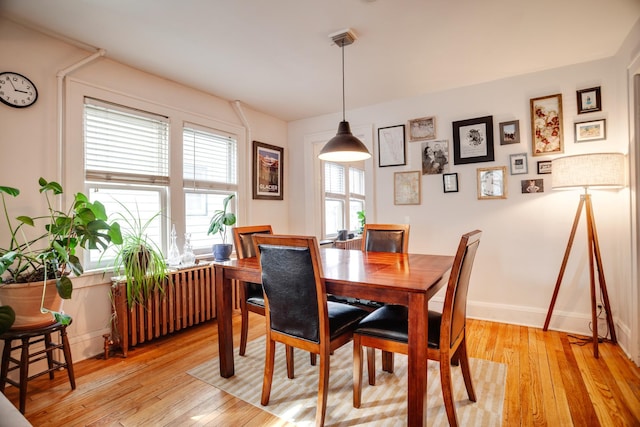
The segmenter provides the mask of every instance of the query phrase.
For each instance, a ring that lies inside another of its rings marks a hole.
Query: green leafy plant
[[[227,212],[228,207],[229,203],[235,196],[234,194],[231,194],[225,198],[223,202],[223,209],[215,211],[211,219],[210,224],[208,231],[209,235],[217,233],[219,234],[224,244],[226,244],[226,239],[227,235],[226,231],[226,227],[233,226],[236,222],[236,215],[231,212]]]
[[[359,228],[361,233],[363,232],[365,223],[366,223],[366,218],[365,211],[362,210],[357,212],[357,216],[359,223]]]
[[[71,299],[74,284],[69,276],[71,272],[76,276],[82,275],[84,270],[77,253],[78,248],[105,250],[109,245],[123,243],[118,222],[108,223],[105,208],[100,202],[90,202],[87,196],[82,193],[76,193],[70,207],[65,211],[55,208],[57,198],[63,194],[63,188],[59,183],[39,178],[39,192],[45,196],[47,205],[47,215],[33,217],[22,215],[12,219],[9,215],[7,204],[7,197],[19,197],[20,189],[0,185],[0,193],[5,220],[9,233],[9,245],[5,248],[0,248],[0,286],[9,286],[13,283],[23,283],[43,281],[46,289],[46,280],[55,279],[57,292],[62,299]],[[24,227],[35,227],[40,223],[44,223],[42,232],[36,232],[36,237],[28,237]],[[58,321],[68,324],[71,318],[61,313],[51,312]],[[46,311],[41,305],[41,311]]]

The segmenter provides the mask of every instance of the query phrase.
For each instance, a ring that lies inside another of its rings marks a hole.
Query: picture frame
[[[535,179],[529,179],[521,180],[521,191],[523,194],[527,194],[540,193],[544,192],[544,179],[539,179],[533,178]]]
[[[513,121],[503,122],[499,123],[500,141],[500,145],[504,145],[520,143],[520,139],[519,120],[515,120]]]
[[[394,205],[421,205],[421,175],[420,171],[407,171],[403,172],[394,172]]]
[[[516,154],[510,154],[510,175],[527,174],[528,172],[528,164],[527,153],[520,153]]]
[[[426,117],[414,119],[408,121],[409,141],[410,142],[425,140],[432,140],[436,138],[436,120],[434,116],[429,116],[431,117]]]
[[[479,200],[502,199],[507,199],[507,172],[505,166],[499,166],[499,167],[477,168],[477,196]]]
[[[453,129],[454,151],[454,164],[465,164],[494,161],[493,121],[492,116],[487,116],[459,121],[454,121],[452,124]]]
[[[552,172],[552,161],[538,161],[537,164],[537,173],[540,174],[551,174]]]
[[[456,173],[447,173],[443,174],[443,189],[444,193],[447,193],[458,192],[458,174]]]
[[[595,120],[575,123],[575,143],[594,141],[606,139],[606,119],[598,119],[600,120]]]
[[[405,146],[405,124],[400,125],[378,128],[378,141],[379,167],[396,166],[406,165]]]
[[[530,99],[531,124],[532,138],[532,155],[537,156],[564,153],[562,95],[560,94],[555,94],[542,97]]]
[[[431,174],[441,174],[449,171],[449,140],[437,140],[435,141],[426,141],[422,143],[421,147],[422,175]]]
[[[577,113],[582,114],[600,111],[602,110],[601,101],[601,89],[599,86],[586,89],[578,90],[576,91],[577,99]]]
[[[257,141],[253,141],[253,152],[252,161],[253,165],[252,172],[252,187],[253,199],[272,200],[283,200],[284,166],[284,148],[264,143]]]

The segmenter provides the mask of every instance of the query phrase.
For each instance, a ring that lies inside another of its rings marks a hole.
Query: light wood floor
[[[77,389],[71,392],[65,372],[57,373],[53,382],[44,376],[30,382],[26,412],[27,419],[35,426],[180,426],[187,425],[280,426],[288,424],[185,373],[190,369],[217,355],[217,324],[213,321],[138,347],[129,353],[128,359],[113,356],[106,360],[101,357],[77,362],[75,366]],[[600,345],[601,359],[593,359],[591,345],[574,345],[575,339],[563,333],[547,332],[537,329],[483,321],[468,320],[470,356],[508,364],[503,426],[640,426],[640,370],[622,352],[619,347],[607,343]],[[251,314],[250,340],[264,332],[264,318]],[[16,388],[8,387],[5,394],[17,405],[18,397]],[[239,316],[234,316],[234,331],[239,331]]]

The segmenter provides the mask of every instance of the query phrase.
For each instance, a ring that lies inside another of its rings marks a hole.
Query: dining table
[[[426,426],[427,408],[427,371],[428,301],[447,283],[454,256],[405,253],[368,252],[333,248],[321,248],[322,268],[327,293],[347,297],[407,306],[409,314],[408,345],[408,355],[407,426]],[[232,322],[233,305],[232,296],[233,280],[261,283],[261,270],[256,257],[218,262],[214,262],[220,376],[227,378],[234,375],[233,335]]]

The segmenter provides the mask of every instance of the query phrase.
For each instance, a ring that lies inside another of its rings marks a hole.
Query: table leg
[[[218,332],[219,355],[220,365],[220,375],[225,378],[232,377],[234,374],[233,341],[232,318],[232,284],[230,279],[224,277],[224,270],[221,266],[215,265],[215,281],[216,301]]]
[[[409,298],[408,363],[408,426],[422,426],[426,425],[427,408],[427,370],[428,302],[426,295],[419,293],[412,293]]]

